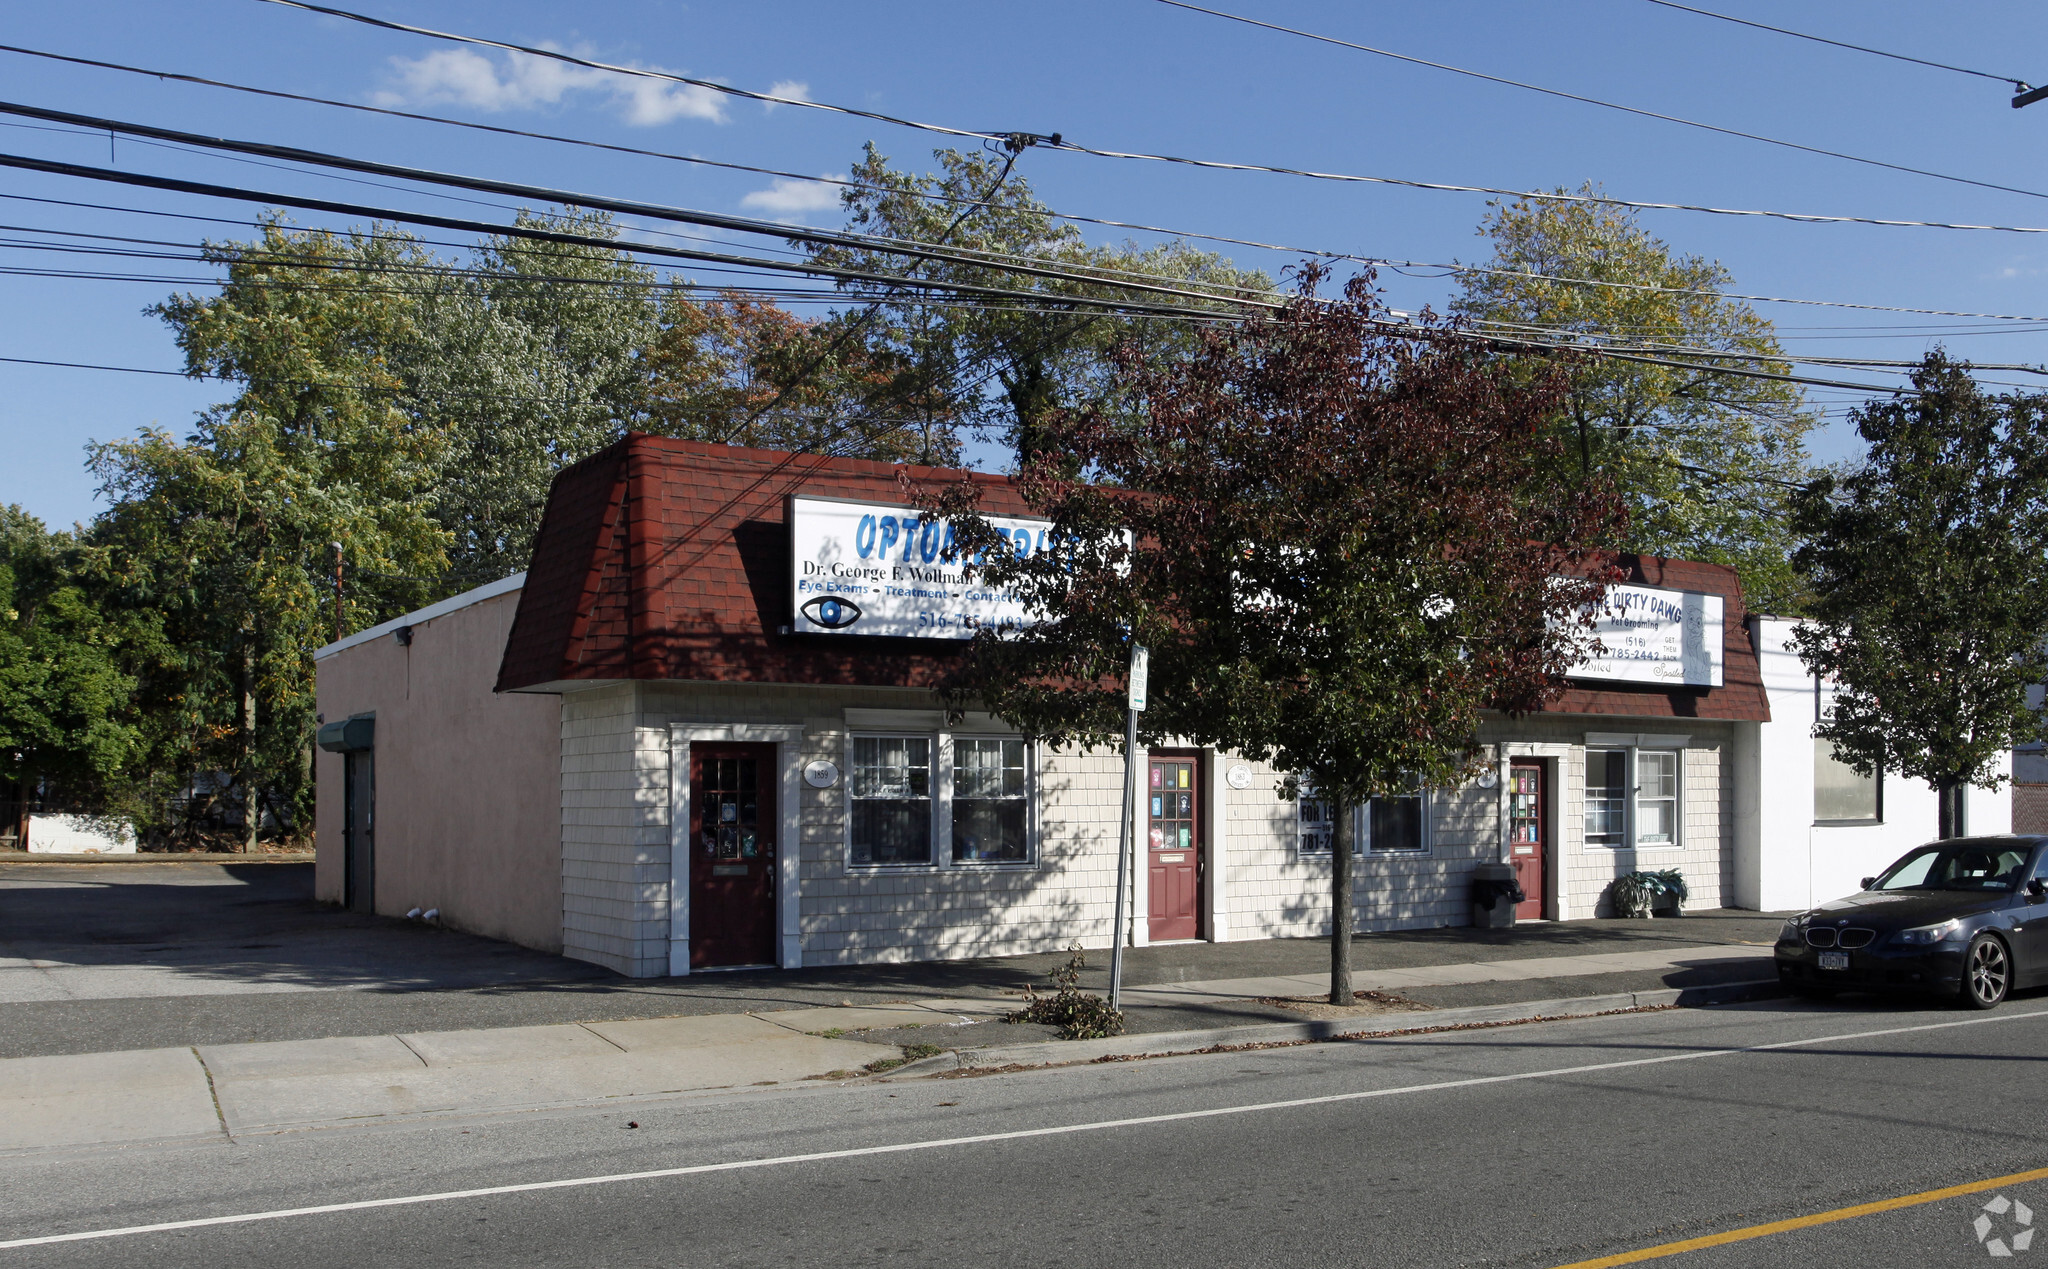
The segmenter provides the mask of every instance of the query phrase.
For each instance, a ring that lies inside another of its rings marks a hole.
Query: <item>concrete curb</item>
[[[1572,998],[1414,1012],[1355,1019],[1333,1019],[1130,1035],[1103,1040],[1042,1042],[951,1051],[889,1070],[880,1078],[889,1079],[1010,1066],[1046,1066],[1193,1053],[1220,1047],[1298,1043],[1397,1035],[1454,1027],[1583,1017],[1636,1008],[1695,1007],[1783,996],[1783,986],[1774,979],[1688,988],[1669,988]]]

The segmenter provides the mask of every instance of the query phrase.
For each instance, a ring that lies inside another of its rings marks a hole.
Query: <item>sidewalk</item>
[[[82,864],[0,862],[0,1058],[430,1032],[960,998],[1017,998],[1067,959],[1063,953],[912,963],[705,974],[673,979],[629,980],[598,966],[412,921],[338,911],[312,902],[310,865],[284,863],[105,861]],[[1675,920],[1521,924],[1506,932],[1457,928],[1359,935],[1353,962],[1361,975],[1484,961],[1537,960],[1727,945],[1769,945],[1780,919],[1747,912],[1706,911]],[[1322,938],[1155,945],[1127,952],[1125,984],[1130,989],[1318,974],[1328,967],[1328,946]],[[1407,991],[1411,999],[1442,1008],[1697,984],[1712,970],[1617,969],[1581,961],[1548,979],[1451,979]],[[1279,1020],[1293,1016],[1241,996],[1186,996],[1133,1014],[1132,1026],[1161,1031]],[[1094,951],[1081,983],[1097,993],[1107,986],[1107,953]]]
[[[1071,1044],[1051,1041],[1046,1028],[1002,1022],[1019,998],[999,991],[954,998],[622,1020],[165,1048],[0,1060],[0,1151],[205,1140],[446,1116],[615,1105],[820,1079],[855,1078],[915,1063],[914,1070],[1089,1060],[1103,1055],[1185,1051],[1218,1043],[1274,1042],[1561,1013],[1593,1013],[1642,1001],[1636,987],[1566,1002],[1541,994],[1560,982],[1615,987],[1625,978],[1743,988],[1771,977],[1767,948],[1705,945],[1564,956],[1517,956],[1363,970],[1354,984],[1360,990],[1396,991],[1417,1002],[1431,992],[1494,984],[1520,1003],[1501,1008],[1404,1009],[1378,1016],[1318,1020],[1270,1002],[1327,992],[1327,974],[1309,972],[1139,986],[1124,993],[1131,1039]],[[1191,1031],[1172,1026],[1193,1010],[1207,1018],[1211,1029]],[[1676,1002],[1681,990],[1667,986],[1652,1003]]]

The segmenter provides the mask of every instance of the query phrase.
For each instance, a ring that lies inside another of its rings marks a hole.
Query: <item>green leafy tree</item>
[[[1745,303],[1723,296],[1733,277],[1719,262],[1679,254],[1638,225],[1632,211],[1594,204],[1523,200],[1494,206],[1478,231],[1492,243],[1492,259],[1460,273],[1452,312],[1488,334],[1634,351],[1649,357],[1688,362],[1681,367],[1588,356],[1571,362],[1569,394],[1547,430],[1560,444],[1552,461],[1566,480],[1609,480],[1628,502],[1627,530],[1611,544],[1628,550],[1724,563],[1738,568],[1751,607],[1765,611],[1797,611],[1801,595],[1791,565],[1790,495],[1807,476],[1804,437],[1816,421],[1797,384],[1720,372],[1707,366],[1789,374],[1771,323]],[[1762,359],[1712,361],[1685,351],[1701,349]]]
[[[1251,292],[1270,298],[1271,279],[1178,241],[1156,246],[1091,246],[1033,195],[1029,183],[993,153],[936,150],[939,173],[919,175],[898,171],[870,144],[843,199],[849,229],[879,237],[958,248],[987,259],[985,264],[908,260],[885,250],[816,249],[812,255],[821,262],[922,279],[1028,291],[1041,298],[1027,301],[959,299],[937,302],[879,284],[849,283],[844,289],[876,306],[845,318],[860,337],[893,353],[905,370],[892,384],[900,408],[956,410],[961,423],[1006,439],[1020,456],[1040,447],[1043,422],[1056,409],[1109,404],[1120,384],[1110,350],[1135,344],[1155,359],[1192,355],[1201,321],[1118,315],[1072,305],[1074,299],[1132,299],[1137,294],[1114,285],[1118,275],[1141,275],[1145,280],[1196,291],[1195,298],[1142,297],[1235,318],[1232,298]],[[1097,281],[1035,278],[1003,269],[1004,260],[1018,260],[1102,279]]]
[[[1054,411],[1043,422],[1051,444],[1027,458],[1017,482],[1033,511],[1050,521],[1047,550],[1019,558],[976,512],[975,486],[950,486],[929,496],[972,550],[986,553],[989,583],[1012,590],[1046,619],[1022,630],[978,632],[950,689],[957,704],[977,702],[1053,743],[1113,744],[1123,731],[1122,681],[1131,642],[1151,648],[1151,689],[1140,737],[1153,742],[1176,738],[1273,761],[1335,803],[1340,837],[1333,854],[1332,1002],[1350,1003],[1352,814],[1368,798],[1461,782],[1471,774],[1482,710],[1528,711],[1553,698],[1594,639],[1585,609],[1603,596],[1607,572],[1587,550],[1618,518],[1618,504],[1594,482],[1559,491],[1549,480],[1559,442],[1542,429],[1558,403],[1558,384],[1518,382],[1507,367],[1451,336],[1418,344],[1390,338],[1367,278],[1356,280],[1342,302],[1324,306],[1305,291],[1281,316],[1206,334],[1191,359],[1156,362],[1127,346],[1114,363],[1135,414],[1109,407]]]
[[[526,568],[553,474],[622,436],[640,415],[646,392],[642,353],[657,334],[656,276],[622,250],[607,245],[550,243],[502,236],[486,239],[464,262],[403,270],[396,280],[413,295],[410,336],[388,348],[392,370],[406,386],[401,403],[423,431],[441,438],[443,458],[431,484],[433,516],[449,537],[449,573],[441,588],[452,593]],[[608,215],[569,209],[560,214],[519,212],[520,226],[613,241],[619,230]]]
[[[207,257],[226,268],[227,280],[216,297],[175,296],[155,309],[175,332],[190,374],[219,376],[240,385],[233,400],[205,411],[186,438],[156,430],[95,448],[90,462],[111,508],[91,528],[108,600],[129,611],[155,614],[175,657],[143,680],[144,704],[155,720],[159,768],[183,785],[225,773],[232,781],[223,815],[240,817],[244,847],[253,847],[265,812],[284,825],[303,824],[309,806],[313,671],[310,653],[342,627],[354,629],[414,603],[445,566],[445,536],[424,505],[441,457],[437,436],[421,431],[396,403],[401,387],[386,354],[413,334],[411,301],[402,288],[365,283],[366,274],[417,264],[416,250],[396,234],[297,233],[272,221],[257,242],[209,246]],[[329,580],[336,541],[360,572],[339,602]]]
[[[147,621],[130,629],[103,614],[75,572],[77,547],[70,533],[48,533],[42,523],[16,506],[0,507],[0,778],[13,787],[16,814],[12,827],[20,841],[29,808],[38,795],[66,810],[107,811],[123,784],[134,777],[144,734],[130,707],[136,682],[126,663],[135,635],[148,633]]]
[[[1834,714],[1816,724],[1816,735],[1834,742],[1837,754],[1866,777],[1882,769],[1929,782],[1938,791],[1940,836],[1961,833],[1963,797],[1968,786],[1995,788],[2006,779],[1996,768],[2015,745],[2048,737],[2048,723],[2027,705],[2028,688],[2048,674],[2042,634],[2048,630],[2048,395],[1987,395],[1962,364],[1936,351],[1912,374],[1912,391],[1862,406],[1852,417],[1869,453],[1860,467],[1817,477],[1795,500],[1794,527],[1808,539],[1794,557],[1812,593],[1809,619],[1793,640],[1807,667],[1836,686]]]
[[[959,411],[946,401],[925,398],[922,381],[893,350],[858,337],[855,315],[805,320],[776,305],[734,292],[702,302],[675,288],[663,298],[659,332],[645,354],[650,373],[643,428],[657,434],[770,448],[936,465],[957,465],[960,455],[957,431]]]
[[[521,227],[590,238],[589,243],[550,243],[504,236],[488,239],[460,263],[408,261],[396,277],[414,295],[414,337],[393,351],[394,369],[407,386],[401,403],[424,430],[445,440],[444,457],[433,486],[434,515],[451,540],[447,593],[524,569],[555,472],[638,428],[665,435],[875,458],[943,462],[958,458],[948,410],[926,410],[907,422],[894,417],[915,394],[895,393],[879,419],[870,402],[901,373],[893,354],[860,341],[839,339],[833,323],[801,319],[774,304],[734,294],[700,301],[686,283],[666,284],[618,245],[619,229],[608,214],[568,209],[558,213],[520,212]]]

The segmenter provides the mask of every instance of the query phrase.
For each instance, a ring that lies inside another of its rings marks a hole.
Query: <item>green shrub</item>
[[[1060,1038],[1070,1040],[1108,1038],[1123,1033],[1124,1015],[1100,997],[1078,990],[1078,980],[1086,961],[1081,949],[1074,945],[1068,963],[1049,972],[1057,991],[1050,997],[1041,996],[1033,989],[1026,988],[1030,998],[1025,1007],[1006,1016],[1006,1021],[1038,1023],[1055,1027]]]

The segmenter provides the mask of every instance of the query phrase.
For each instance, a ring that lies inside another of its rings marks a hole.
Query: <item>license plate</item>
[[[1849,966],[1849,957],[1846,952],[1838,951],[1820,951],[1818,955],[1818,968],[1822,970],[1847,970]]]

